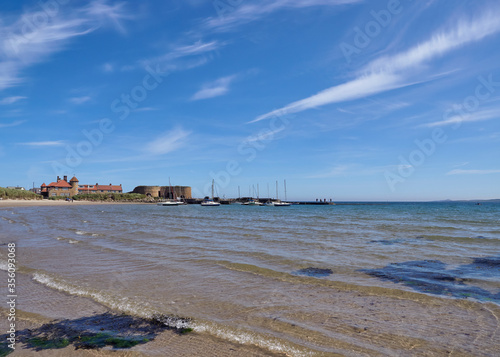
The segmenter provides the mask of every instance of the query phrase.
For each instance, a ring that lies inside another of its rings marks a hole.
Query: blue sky
[[[0,186],[20,185],[27,187],[53,181],[57,175],[77,176],[82,183],[122,184],[127,192],[138,185],[168,185],[169,176],[172,184],[192,186],[195,196],[204,196],[214,178],[219,196],[236,197],[239,185],[243,196],[259,184],[260,196],[267,196],[267,185],[274,196],[276,179],[283,196],[283,179],[287,179],[288,199],[381,200],[415,200],[500,198],[500,5],[498,1],[322,0],[255,0],[89,1],[45,0],[37,1],[3,1],[0,7]]]

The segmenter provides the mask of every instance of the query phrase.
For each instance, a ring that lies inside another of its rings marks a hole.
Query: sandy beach
[[[152,203],[138,202],[110,202],[88,201],[75,201],[53,200],[22,200],[4,199],[0,201],[0,208],[23,207],[48,206],[64,206],[87,205],[105,205],[128,204],[150,204]]]

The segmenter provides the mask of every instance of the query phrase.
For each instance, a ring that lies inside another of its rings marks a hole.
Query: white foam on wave
[[[0,270],[7,271],[8,271],[8,265],[7,261],[1,260],[0,258]]]
[[[74,239],[64,237],[60,236],[59,236],[54,239],[57,239],[59,241],[63,241],[69,243],[69,244],[73,244],[80,243],[81,241]]]
[[[120,297],[116,295],[112,295],[102,291],[98,291],[90,288],[80,287],[67,282],[61,279],[56,279],[46,274],[37,272],[33,276],[34,280],[48,287],[73,295],[90,298],[97,302],[117,310],[127,313],[142,317],[151,317],[153,313],[146,308],[141,308],[141,305],[136,303],[125,297]]]
[[[76,231],[75,233],[78,235],[82,235],[96,237],[101,236],[101,234],[89,232],[83,231]]]
[[[60,279],[56,279],[44,273],[36,272],[33,276],[34,280],[50,288],[54,289],[73,295],[83,297],[90,298],[99,303],[115,310],[128,314],[144,318],[151,318],[162,315],[160,313],[150,308],[143,302],[138,303],[126,297],[120,297],[117,295],[101,291],[97,291],[90,288],[80,287]],[[190,323],[185,319],[174,317],[170,317],[166,316],[160,320],[169,327],[181,329],[190,327]]]
[[[192,327],[194,331],[201,333],[208,333],[219,338],[242,344],[253,345],[278,353],[284,353],[289,356],[299,357],[306,356],[311,356],[315,354],[312,352],[301,351],[295,347],[289,346],[273,338],[266,338],[255,333],[240,331],[236,331],[220,326],[216,326],[206,323],[195,323]]]
[[[313,352],[306,352],[285,344],[274,338],[266,338],[258,334],[244,331],[237,331],[213,324],[200,322],[192,322],[188,320],[171,316],[167,316],[160,319],[161,322],[170,327],[180,329],[191,328],[195,331],[201,333],[207,333],[217,337],[223,339],[241,344],[254,345],[274,352],[283,353],[293,357],[312,356]],[[94,290],[90,288],[80,287],[60,279],[56,279],[46,274],[37,272],[33,276],[34,280],[46,286],[69,294],[92,299],[101,304],[124,313],[145,318],[153,318],[162,314],[144,305],[144,303],[137,303],[128,298],[110,294],[106,292]]]

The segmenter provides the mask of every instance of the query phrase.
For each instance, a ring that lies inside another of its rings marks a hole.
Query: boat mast
[[[287,200],[287,195],[286,191],[287,193],[286,188],[286,178],[284,181],[284,185],[285,199],[285,203]]]
[[[276,179],[276,200],[278,200],[278,182]]]

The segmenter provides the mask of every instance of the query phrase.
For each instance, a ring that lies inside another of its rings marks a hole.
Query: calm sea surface
[[[499,329],[485,317],[478,317],[483,306],[500,306],[500,204],[444,203],[413,203],[364,205],[257,207],[235,205],[215,207],[188,206],[162,207],[154,205],[110,205],[72,206],[62,207],[11,208],[0,210],[1,242],[17,241],[20,273],[28,275],[39,284],[71,294],[90,298],[113,309],[138,316],[150,316],[155,313],[192,318],[190,325],[198,332],[233,341],[260,346],[270,351],[298,355],[337,353],[347,355],[400,355],[408,338],[425,342],[427,348],[434,349],[433,324],[441,324],[448,337],[459,333],[467,321],[480,328],[476,333],[484,335],[484,342],[472,336],[470,341],[491,345],[489,329]],[[436,313],[451,317],[441,319],[434,321]],[[2,249],[1,265],[5,266],[5,253]]]

